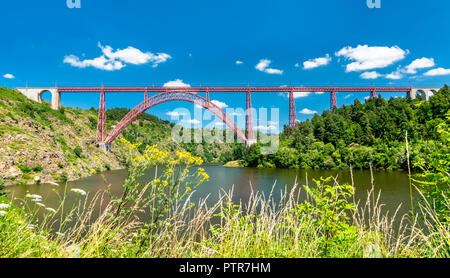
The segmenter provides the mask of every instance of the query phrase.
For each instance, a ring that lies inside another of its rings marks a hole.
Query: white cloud
[[[195,125],[200,124],[200,121],[196,119],[190,119],[188,120],[182,120],[182,122],[189,124],[193,124]]]
[[[349,94],[345,96],[344,95],[344,99],[347,99],[353,96],[353,94]]]
[[[222,122],[216,122],[215,125],[221,127],[226,125]]]
[[[282,75],[283,73],[283,71],[278,69],[268,68],[263,72],[265,72],[269,74],[275,74]]]
[[[307,97],[313,92],[294,92],[294,98],[302,98]]]
[[[403,77],[403,76],[400,70],[398,70],[396,71],[386,75],[385,76],[387,79],[396,80],[402,79]]]
[[[177,80],[167,82],[162,86],[165,87],[191,87],[190,85],[183,82],[183,80],[179,79],[175,79]]]
[[[238,65],[244,64],[243,63],[243,62],[239,60],[238,59],[235,63]]]
[[[107,46],[103,47],[99,42],[98,46],[101,50],[103,55],[93,59],[80,60],[79,56],[71,55],[66,55],[63,62],[72,65],[70,66],[81,68],[92,67],[103,70],[110,71],[119,70],[123,68],[128,64],[137,65],[141,65],[149,63],[153,63],[152,67],[157,67],[158,64],[166,62],[171,56],[165,53],[160,53],[154,54],[150,52],[145,52],[145,53],[138,49],[130,46],[124,49],[117,49],[115,52],[111,46]]]
[[[272,121],[268,121],[268,123],[267,121],[268,125],[273,125],[273,126],[278,124],[278,122]]]
[[[304,108],[303,110],[299,111],[300,114],[309,115],[317,114],[318,112],[313,110],[307,109],[309,108]]]
[[[310,96],[313,92],[294,92],[294,98],[302,98]],[[286,97],[288,98],[289,97],[289,93],[283,92],[278,93],[279,96]],[[314,94],[319,95],[325,94],[325,92],[314,92]]]
[[[438,68],[430,70],[423,75],[427,76],[437,76],[450,75],[450,69]]]
[[[266,131],[277,130],[277,127],[275,125],[271,125],[265,126],[260,125],[260,126],[255,127],[255,129],[263,131]]]
[[[83,60],[81,61],[77,56],[73,55],[69,55],[65,57],[63,62],[71,65],[71,66],[80,68],[93,67],[99,69],[108,71],[112,71],[119,70],[126,66],[126,65],[119,61],[112,60],[108,59],[104,56],[101,56],[94,59],[89,59]]]
[[[260,71],[263,71],[270,65],[271,61],[267,59],[264,59],[260,60],[258,64],[254,67]]]
[[[424,58],[426,57],[423,58],[414,60],[411,64],[405,67],[407,73],[412,74],[416,74],[418,69],[430,68],[435,66],[435,63],[433,58]]]
[[[351,47],[345,47],[336,53],[336,56],[343,56],[348,60],[355,61],[346,65],[346,72],[359,71],[381,68],[385,68],[405,58],[409,52],[402,49],[397,46],[389,47],[384,46],[380,47],[370,47],[367,45],[359,45],[355,48]]]
[[[103,54],[107,57],[113,60],[119,60],[125,63],[136,65],[140,65],[145,64],[152,62],[154,68],[160,63],[165,62],[172,57],[165,53],[159,53],[155,54],[148,52],[144,53],[138,49],[130,46],[127,48],[122,50],[118,49],[114,52],[111,46],[103,47],[99,42],[98,46],[102,49]]]
[[[299,63],[297,63],[293,66],[297,68],[300,67]]]
[[[313,59],[306,61],[303,64],[303,69],[311,69],[316,68],[322,66],[328,65],[331,61],[332,60],[328,53],[326,56]]]
[[[5,78],[8,79],[13,79],[16,77],[13,75],[8,73],[2,76]]]
[[[218,101],[219,100],[212,100],[211,103],[215,104],[217,106],[222,109],[225,108],[229,107],[228,106],[226,103]]]
[[[375,71],[371,71],[373,72],[365,72],[360,75],[361,78],[366,79],[376,79],[380,77],[382,77],[382,75]]]
[[[242,114],[241,113],[233,112],[228,115],[235,117],[233,116],[242,116]]]
[[[173,111],[169,111],[171,112],[167,112],[166,115],[173,117],[177,117],[182,116],[187,114],[185,113],[184,113]]]
[[[271,63],[271,60],[265,59],[263,59],[259,61],[259,63],[254,67],[258,70],[269,74],[279,74],[279,75],[283,74],[283,71],[278,69],[268,68]]]

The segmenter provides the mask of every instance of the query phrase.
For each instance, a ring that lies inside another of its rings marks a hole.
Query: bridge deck
[[[245,92],[249,91],[254,92],[374,92],[409,92],[414,88],[408,87],[57,87],[56,89],[60,92],[85,93],[88,92],[102,92],[100,91],[109,92],[124,93],[131,92],[169,92],[173,91],[180,92],[190,92],[194,93],[199,92]],[[19,89],[28,89],[26,88],[16,88]],[[35,88],[27,88],[31,90]]]

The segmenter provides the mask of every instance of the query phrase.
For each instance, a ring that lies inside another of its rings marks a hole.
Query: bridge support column
[[[330,96],[330,111],[334,111],[337,107],[336,91],[335,93],[335,91],[331,91]]]
[[[417,91],[416,89],[412,89],[408,92],[407,93],[407,98],[416,99],[417,95]]]
[[[294,127],[297,126],[297,118],[296,113],[295,100],[293,91],[290,91],[289,94],[289,123],[290,127]]]
[[[377,97],[376,92],[375,90],[372,90],[370,96],[371,99],[373,99]]]
[[[431,90],[426,90],[425,93],[425,100],[428,101],[430,100],[431,94]]]
[[[251,101],[251,94],[250,90],[248,91],[247,92],[247,103],[246,122],[246,136],[247,140],[246,145],[249,146],[250,146],[257,143],[257,141],[255,137],[253,126],[252,104]]]
[[[57,90],[50,92],[52,93],[52,97],[51,108],[55,110],[58,110],[61,106],[61,95],[59,91]]]
[[[104,144],[107,135],[106,116],[105,94],[105,93],[102,89],[100,96],[100,101],[98,114],[97,135],[97,142],[100,144]]]

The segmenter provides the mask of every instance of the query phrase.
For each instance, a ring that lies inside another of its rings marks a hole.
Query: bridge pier
[[[61,106],[61,94],[58,89],[59,88],[16,88],[17,91],[21,93],[29,99],[30,99],[37,102],[42,103],[42,95],[46,92],[50,92],[52,96],[51,103],[51,108],[55,110],[58,110]]]
[[[98,113],[97,134],[97,141],[98,143],[105,142],[107,135],[106,115],[105,94],[103,88],[100,94],[100,101]]]
[[[246,109],[247,107],[246,116],[246,139],[247,137],[246,145],[249,146],[253,145],[257,143],[257,141],[255,137],[253,126],[252,106],[251,99],[251,93],[249,89],[247,92],[247,102]]]
[[[294,127],[297,126],[297,119],[295,103],[294,93],[295,92],[291,91],[289,93],[289,123],[290,127]]]
[[[335,93],[335,91],[331,91],[330,96],[330,111],[334,111],[337,107],[336,91]]]

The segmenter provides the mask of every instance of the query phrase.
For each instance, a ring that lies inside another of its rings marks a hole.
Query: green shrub
[[[337,246],[344,244],[351,244],[356,241],[357,235],[357,228],[349,224],[350,220],[349,216],[356,210],[356,206],[351,200],[354,194],[354,187],[347,184],[341,185],[334,181],[330,177],[325,179],[315,180],[316,186],[311,186],[305,185],[303,186],[312,201],[307,200],[297,206],[295,213],[300,216],[309,217],[317,232],[320,239],[320,252],[326,257],[332,255],[331,251]]]
[[[76,146],[78,147],[75,147],[73,151],[74,151],[75,155],[80,158],[84,157],[83,156],[82,154],[83,152],[82,148],[80,146]]]
[[[34,172],[41,172],[43,169],[43,167],[39,165],[35,166],[32,168],[33,173]]]
[[[2,177],[0,177],[0,197],[6,197],[7,194],[8,193],[3,190],[6,188],[4,184],[4,181]]]
[[[21,172],[25,174],[30,174],[28,173],[32,172],[32,168],[28,167],[30,166],[24,165],[18,165],[18,167],[21,171]]]
[[[67,172],[63,171],[65,172],[62,172],[59,178],[59,180],[63,182],[67,182],[68,178],[68,176]]]
[[[97,128],[97,119],[93,117],[89,117],[88,120],[89,120],[88,123],[89,127],[94,130]]]

